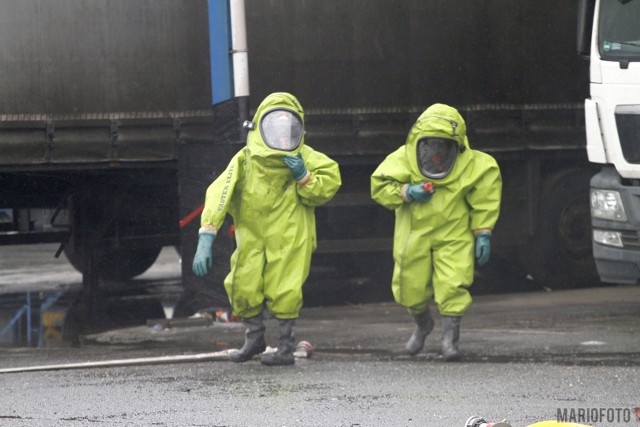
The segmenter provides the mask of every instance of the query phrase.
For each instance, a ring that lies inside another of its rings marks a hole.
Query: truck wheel
[[[592,254],[592,243],[590,219],[589,190],[590,171],[576,169],[557,174],[546,180],[541,194],[537,231],[534,237],[528,263],[534,280],[546,287],[560,289],[590,286],[599,283],[599,280]]]
[[[129,249],[125,248],[104,253],[102,255],[99,262],[99,273],[100,277],[108,280],[127,280],[143,273],[152,266],[160,254],[162,247],[144,247],[142,248],[133,248]],[[73,245],[69,244],[65,249],[65,255],[73,267],[80,272],[83,273],[83,256],[82,252],[76,249]]]

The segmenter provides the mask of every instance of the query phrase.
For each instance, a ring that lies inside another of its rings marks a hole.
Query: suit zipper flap
[[[452,128],[452,136],[457,136],[457,132],[458,122],[455,121],[451,119],[445,117],[433,115],[429,115],[420,120],[424,120],[425,121],[431,119],[439,119],[444,120],[450,123]]]

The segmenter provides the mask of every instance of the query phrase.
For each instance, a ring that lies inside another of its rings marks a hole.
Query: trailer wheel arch
[[[162,246],[144,246],[146,247],[126,248],[122,248],[105,252],[101,255],[98,269],[100,277],[109,280],[125,280],[130,279],[143,273],[149,269],[156,261],[162,249]],[[83,253],[76,248],[70,241],[65,247],[64,253],[71,265],[80,272],[83,273]]]
[[[534,280],[545,287],[560,289],[592,285],[599,282],[592,253],[589,205],[589,182],[592,172],[587,169],[574,168],[548,176],[543,183],[539,206],[536,230],[531,241],[527,264]]]

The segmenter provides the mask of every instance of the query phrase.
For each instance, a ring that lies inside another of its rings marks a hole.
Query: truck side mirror
[[[595,8],[595,0],[579,0],[578,8],[577,31],[577,53],[582,57],[589,60],[592,33],[593,27],[593,20]]]

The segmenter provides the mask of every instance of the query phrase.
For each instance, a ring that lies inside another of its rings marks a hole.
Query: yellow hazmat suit
[[[498,218],[501,198],[501,175],[496,161],[487,154],[470,149],[464,120],[456,109],[442,104],[435,104],[422,113],[410,131],[405,144],[386,158],[371,176],[371,194],[373,199],[388,209],[394,210],[396,214],[393,251],[394,265],[392,289],[395,300],[415,316],[427,311],[429,300],[434,298],[442,316],[462,316],[472,302],[468,287],[472,284],[474,268],[474,232],[492,230]],[[444,171],[439,178],[428,178],[423,172],[425,167],[419,163],[419,142],[429,137],[453,140],[457,143],[456,157],[450,171]],[[406,195],[406,184],[416,184],[431,180],[436,191],[430,200],[422,202],[408,202]]]
[[[207,189],[205,205],[201,218],[201,230],[217,232],[228,212],[233,217],[237,247],[231,258],[231,270],[224,283],[230,302],[235,313],[243,318],[251,318],[261,313],[265,302],[267,310],[278,319],[296,319],[303,302],[302,287],[308,275],[312,253],[316,247],[316,230],[314,208],[327,202],[334,196],[341,184],[338,163],[304,144],[304,133],[300,134],[299,144],[292,150],[273,148],[265,143],[265,131],[262,125],[263,118],[276,110],[292,112],[304,124],[304,112],[298,100],[289,93],[273,93],[264,99],[256,111],[253,121],[255,128],[248,133],[247,145],[234,156],[226,169]],[[302,179],[295,181],[291,171],[283,161],[285,156],[300,154],[308,171]]]
[[[565,422],[561,422],[553,420],[549,420],[551,421],[544,421],[535,423],[528,426],[529,427],[590,427],[592,426],[582,424]]]

